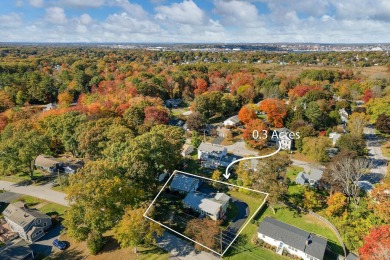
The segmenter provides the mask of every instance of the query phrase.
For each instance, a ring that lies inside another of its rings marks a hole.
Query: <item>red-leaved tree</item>
[[[283,118],[286,116],[287,112],[287,107],[282,100],[281,100],[274,98],[269,98],[271,99],[266,99],[261,102],[259,108],[267,114],[267,121],[276,127],[283,127]]]
[[[362,99],[366,104],[372,97],[372,93],[370,89],[367,89],[365,92],[364,97],[363,95]]]
[[[149,106],[144,109],[144,110],[145,115],[144,124],[149,125],[167,124],[169,120],[169,115],[167,109],[163,107]]]
[[[265,144],[267,140],[266,136],[264,131],[268,132],[269,130],[265,123],[260,119],[255,119],[246,124],[246,128],[243,134],[243,138],[247,144],[248,143],[251,147],[258,149],[261,149]],[[255,135],[254,131],[256,131]]]
[[[257,118],[257,116],[254,109],[248,106],[245,106],[241,108],[238,114],[238,116],[241,122],[244,122],[242,123],[246,124],[253,120]]]
[[[359,250],[359,255],[362,260],[381,260],[390,259],[390,225],[385,225],[374,228],[370,231],[369,235],[364,238],[364,242],[363,246]]]

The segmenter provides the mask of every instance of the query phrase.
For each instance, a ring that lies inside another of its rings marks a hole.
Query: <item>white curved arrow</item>
[[[240,161],[254,159],[258,159],[270,157],[278,153],[281,149],[281,143],[280,141],[278,142],[279,146],[278,149],[274,152],[270,154],[266,155],[259,156],[253,157],[248,157],[236,160],[231,163],[227,166],[225,174],[222,175],[228,180],[231,174],[229,172],[229,168],[234,164]]]

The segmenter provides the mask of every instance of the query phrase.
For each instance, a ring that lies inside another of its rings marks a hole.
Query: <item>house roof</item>
[[[61,163],[61,159],[60,161],[59,159],[44,155],[39,155],[35,160],[35,165],[37,165],[43,167],[52,167],[56,165],[57,164]]]
[[[226,202],[230,200],[230,196],[229,196],[224,193],[217,193],[214,198],[219,201]]]
[[[225,149],[226,151],[226,147],[220,145],[216,145],[216,144],[202,142],[198,148],[199,151],[210,152],[223,152]]]
[[[195,187],[197,187],[199,183],[199,179],[187,176],[188,175],[179,174],[175,174],[171,183],[170,186],[171,189],[174,189],[182,191],[189,192],[195,190]]]
[[[196,192],[191,192],[184,198],[183,203],[193,208],[197,208],[212,215],[217,215],[222,205],[222,202],[215,199],[211,197],[211,198],[206,195],[207,194]]]
[[[323,259],[325,252],[327,244],[327,240],[314,234],[308,232],[272,218],[266,217],[258,229],[258,232],[274,239],[281,241],[286,244],[299,250],[304,252],[309,255],[319,259]]]
[[[310,174],[308,174],[303,171],[298,173],[297,177],[295,178],[297,179],[301,178],[305,180],[309,180],[318,181],[320,180],[323,174],[323,171],[318,169],[311,169]]]
[[[14,260],[19,259],[23,259],[27,256],[33,252],[29,246],[23,241],[21,241],[11,246],[6,247],[6,249],[0,252],[0,259],[12,259]]]
[[[15,203],[16,204],[12,203],[7,206],[7,208],[3,211],[3,215],[8,218],[8,219],[21,227],[25,230],[26,230],[35,219],[40,218],[50,218],[50,217],[36,209],[29,209],[24,207],[19,204]]]
[[[238,115],[234,115],[236,116],[233,116],[225,120],[226,121],[230,121],[234,123],[239,123],[240,121],[238,117]]]

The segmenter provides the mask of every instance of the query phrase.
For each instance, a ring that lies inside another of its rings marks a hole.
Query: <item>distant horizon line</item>
[[[302,44],[305,45],[313,44],[322,45],[390,45],[390,42],[376,42],[370,43],[364,42],[346,43],[312,42],[231,42],[227,43],[221,42],[71,42],[73,41],[65,42],[30,42],[26,41],[18,42],[17,41],[13,42],[4,42],[0,41],[0,45],[13,44],[27,45],[30,44],[40,44],[44,45],[57,44],[81,44],[85,45],[92,44],[97,45],[95,44],[124,45],[183,45],[197,45],[201,44],[210,45],[257,45],[255,44],[264,45],[276,44],[283,45],[281,44],[292,45]]]

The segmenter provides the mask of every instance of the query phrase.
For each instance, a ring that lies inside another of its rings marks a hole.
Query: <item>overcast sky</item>
[[[215,42],[219,43],[240,42],[263,43],[274,42],[357,43],[390,43],[390,0],[186,0],[182,1],[166,0],[0,0],[0,42],[193,42]]]

